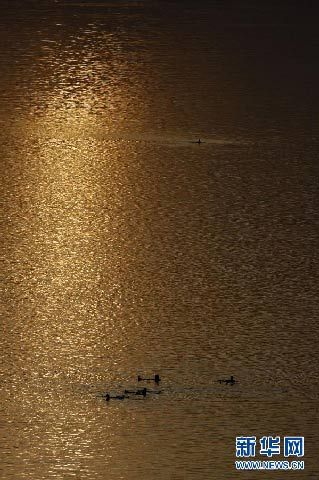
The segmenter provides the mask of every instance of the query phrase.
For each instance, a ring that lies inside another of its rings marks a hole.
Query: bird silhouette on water
[[[158,394],[162,393],[162,390],[150,390],[145,387],[143,389],[139,389],[135,391],[136,390],[129,390],[125,389],[124,392],[125,394],[129,394],[142,395],[146,396],[146,393],[154,394]],[[144,393],[145,391],[145,395]]]
[[[145,397],[147,392],[147,388],[145,386],[144,388],[136,391],[136,395],[143,395]]]
[[[157,384],[161,381],[160,377],[157,373],[156,375],[155,373],[154,378],[142,378],[139,374],[138,377],[138,382],[143,381],[153,381]]]
[[[230,378],[231,379],[219,379],[218,381],[220,384],[225,383],[226,385],[229,384],[232,386],[233,385],[236,383],[236,379],[235,381],[233,374]]]
[[[108,401],[111,399],[124,400],[122,399],[128,398],[130,398],[124,395],[121,395],[111,396],[107,393],[106,395],[105,393],[105,400]]]
[[[119,395],[115,395],[113,396],[108,393],[99,396],[102,396],[108,402],[112,399],[120,400],[124,400],[126,398],[131,398],[126,394],[132,394],[140,396],[146,397],[147,393],[151,393],[158,394],[162,392],[159,390],[150,390],[145,387],[134,390],[130,390],[126,389],[124,390],[124,394]],[[161,380],[159,374],[155,374],[154,377],[148,378],[144,378],[139,375],[138,376],[138,382],[143,381],[153,381],[158,385]]]

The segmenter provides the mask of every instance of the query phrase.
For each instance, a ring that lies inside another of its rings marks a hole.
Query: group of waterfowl
[[[128,395],[133,395],[145,397],[149,394],[158,394],[162,393],[162,390],[151,390],[146,387],[138,388],[133,390],[125,389],[123,394],[113,396],[107,393],[101,395],[106,401],[110,401],[111,399],[122,400],[131,397]],[[138,375],[137,380],[139,382],[143,381],[152,382],[158,386],[161,379],[159,375],[155,373],[154,377],[148,378],[144,378]],[[231,375],[230,378],[222,379],[217,380],[220,384],[224,383],[225,385],[229,385],[233,386],[236,382],[233,375]]]
[[[112,396],[108,393],[103,394],[102,396],[106,401],[110,401],[110,399],[123,400],[126,398],[131,398],[127,395],[132,395],[142,396],[145,398],[148,393],[151,394],[160,394],[162,390],[149,390],[148,388],[144,387],[136,390],[131,390],[125,389],[123,394],[117,395]],[[139,374],[137,378],[138,382],[143,381],[153,381],[157,386],[161,380],[159,375],[155,373],[154,377],[148,378],[142,378]]]

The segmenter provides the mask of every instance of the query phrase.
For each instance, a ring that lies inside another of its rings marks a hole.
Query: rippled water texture
[[[241,435],[305,436],[305,472],[281,472],[282,478],[319,479],[318,455],[318,222],[318,33],[310,12],[244,3],[221,6],[221,2],[20,2],[4,3],[1,20],[0,92],[1,198],[3,223],[1,245],[3,261],[1,344],[1,480],[81,479],[174,480],[253,479],[264,473],[235,472],[235,437]],[[116,394],[145,385],[163,392],[106,402],[102,393]],[[157,373],[163,378],[159,386],[137,382],[137,374],[149,376]],[[239,381],[233,386],[220,385],[217,380],[232,375]]]

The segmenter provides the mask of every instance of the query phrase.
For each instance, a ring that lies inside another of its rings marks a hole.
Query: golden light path
[[[118,81],[107,82],[107,95],[101,90],[103,83],[95,79],[92,89],[87,81],[93,74],[100,80],[100,73],[107,65],[92,64],[92,54],[88,53],[75,68],[78,55],[70,56],[70,48],[55,55],[52,45],[46,52],[42,60],[47,62],[48,75],[39,81],[44,85],[51,80],[54,86],[43,93],[45,108],[40,103],[30,111],[31,116],[20,124],[21,135],[17,163],[13,168],[21,171],[16,187],[19,203],[16,218],[11,261],[14,266],[12,285],[17,302],[13,311],[20,329],[21,351],[16,360],[32,379],[20,388],[25,402],[19,408],[22,417],[34,419],[25,428],[24,437],[29,440],[29,475],[36,467],[38,457],[44,459],[50,475],[59,476],[60,472],[73,474],[89,463],[94,448],[90,445],[98,440],[88,435],[90,413],[89,396],[85,405],[79,405],[74,397],[86,391],[88,383],[116,375],[114,368],[134,331],[129,324],[129,312],[123,310],[123,287],[128,266],[131,261],[131,253],[128,249],[131,226],[126,224],[129,215],[126,209],[126,199],[131,200],[133,184],[131,160],[136,156],[134,145],[112,140],[99,140],[97,132],[107,133],[113,118],[118,126],[128,100]],[[100,440],[108,442],[116,429],[118,436],[123,420],[119,412],[113,410],[108,430],[100,433]],[[103,131],[93,111],[105,105]],[[116,456],[116,441],[108,451],[108,457]],[[57,64],[59,69],[55,80],[52,70]],[[115,67],[111,65],[109,69],[110,75]]]
[[[114,35],[108,35],[109,59],[101,58],[99,48],[105,51],[105,37],[93,43],[91,49],[84,47],[85,35],[80,34],[62,47],[57,43],[45,43],[40,59],[44,65],[44,77],[41,81],[43,85],[52,84],[51,89],[45,87],[42,99],[45,109],[31,110],[31,118],[23,124],[23,136],[29,139],[33,147],[28,158],[23,159],[25,188],[21,190],[25,214],[24,228],[25,232],[24,249],[19,258],[27,262],[28,280],[30,287],[30,301],[36,310],[32,314],[34,329],[24,331],[25,346],[30,337],[30,350],[33,349],[36,334],[42,347],[35,355],[44,356],[40,364],[50,366],[55,365],[55,369],[66,368],[78,370],[80,358],[88,369],[95,358],[101,355],[96,339],[109,335],[113,338],[101,350],[117,344],[118,317],[121,306],[121,287],[119,281],[130,254],[123,249],[123,238],[127,233],[125,223],[125,198],[130,196],[132,179],[128,177],[128,165],[136,153],[119,141],[107,140],[107,136],[112,120],[119,126],[128,100],[120,71],[128,69],[127,61],[114,53],[120,52],[120,46]],[[106,318],[109,325],[117,324],[117,328],[106,330]],[[99,121],[94,109],[99,111],[103,119]],[[109,82],[103,81],[104,76],[109,78]],[[97,322],[100,315],[103,321]]]

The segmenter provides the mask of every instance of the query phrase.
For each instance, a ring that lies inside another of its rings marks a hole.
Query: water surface
[[[311,19],[303,12],[245,5],[240,7],[188,2],[62,2],[55,4],[33,2],[4,8],[1,24],[0,136],[2,168],[1,198],[3,217],[2,251],[4,261],[1,386],[1,476],[5,479],[153,479],[228,479],[235,475],[235,437],[241,435],[304,435],[306,444],[305,471],[281,474],[298,479],[317,478],[318,365],[315,360],[318,353],[318,180],[317,73],[318,36]],[[151,375],[160,372],[163,394],[106,403],[99,395],[107,390],[114,394],[136,386],[137,374]],[[234,374],[238,382],[233,388],[218,384],[217,380]],[[259,475],[250,472],[237,474],[244,479]],[[193,144],[200,137],[205,143]]]

